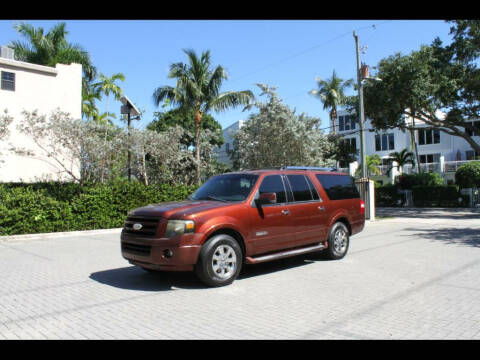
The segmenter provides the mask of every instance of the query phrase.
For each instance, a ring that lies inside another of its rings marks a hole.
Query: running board
[[[283,251],[272,254],[255,257],[246,257],[246,264],[255,264],[259,263],[278,259],[307,253],[322,250],[326,248],[325,244],[320,243],[315,245],[296,249]]]

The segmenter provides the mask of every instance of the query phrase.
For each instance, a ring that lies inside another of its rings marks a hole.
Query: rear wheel
[[[203,245],[199,255],[199,259],[195,267],[195,272],[199,279],[207,285],[215,287],[228,285],[235,280],[240,272],[242,264],[242,251],[237,241],[227,234],[220,234],[211,238]]]
[[[343,258],[346,254],[348,250],[349,246],[349,232],[345,224],[341,222],[336,222],[332,227],[327,241],[328,243],[328,248],[322,252],[326,258],[333,260],[337,260]]]

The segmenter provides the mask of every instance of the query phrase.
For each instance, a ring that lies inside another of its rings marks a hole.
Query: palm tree
[[[125,76],[121,73],[116,73],[109,77],[105,76],[104,74],[100,74],[99,78],[99,82],[93,85],[98,89],[98,92],[105,94],[106,98],[106,115],[111,114],[108,112],[109,108],[109,100],[110,94],[113,94],[116,100],[119,100],[123,93],[122,89],[115,83],[119,80],[125,82]]]
[[[366,157],[366,164],[367,174],[372,174],[377,175],[381,174],[381,170],[377,167],[381,165],[381,161],[380,157],[376,154],[373,155],[369,156],[368,154]],[[360,174],[362,166],[361,167],[361,163],[354,174]]]
[[[89,54],[82,47],[77,44],[71,44],[65,39],[68,32],[66,29],[66,23],[60,23],[51,28],[46,34],[42,27],[36,28],[29,24],[25,23],[21,23],[14,26],[14,27],[22,37],[26,39],[26,42],[14,41],[10,45],[14,50],[16,60],[54,67],[57,63],[66,64],[77,63],[81,64],[84,76],[84,88],[85,86],[85,81],[94,79],[96,75],[96,69],[92,64]]]
[[[113,125],[111,118],[116,119],[116,115],[113,113],[102,112],[101,114],[97,113],[93,116],[93,121],[97,123],[97,124],[106,125]]]
[[[96,100],[100,100],[101,98],[99,89],[90,81],[86,81],[85,84],[86,85],[82,90],[82,117],[88,121],[92,119],[98,115],[98,109],[95,104]]]
[[[330,109],[331,128],[333,129],[333,133],[336,133],[335,124],[335,120],[337,116],[337,110],[339,106],[344,105],[347,98],[345,94],[346,89],[353,85],[353,79],[344,80],[336,76],[336,73],[334,69],[331,79],[323,80],[320,78],[316,78],[318,89],[312,90],[308,93],[320,99],[323,104],[323,109],[325,110]]]
[[[252,92],[248,90],[235,92],[231,91],[220,93],[220,89],[223,81],[227,79],[227,75],[225,69],[220,65],[211,71],[210,51],[204,51],[199,58],[194,50],[189,49],[184,51],[188,59],[188,64],[180,63],[171,64],[168,77],[177,80],[176,87],[168,86],[157,87],[153,94],[153,99],[156,106],[158,106],[165,100],[169,100],[172,105],[179,108],[194,109],[195,135],[195,150],[197,173],[197,181],[200,185],[201,180],[200,171],[200,153],[199,134],[202,115],[212,110],[217,111],[224,111],[230,108],[240,105],[250,105],[254,97]]]
[[[389,155],[392,160],[392,161],[397,162],[397,166],[399,170],[399,172],[402,172],[403,168],[403,166],[409,163],[415,166],[414,156],[415,158],[414,152],[410,152],[406,149],[401,150],[403,151],[397,152],[393,152],[389,154]]]

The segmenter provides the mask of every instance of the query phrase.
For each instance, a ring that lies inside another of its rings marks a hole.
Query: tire
[[[332,227],[327,241],[328,243],[328,248],[322,252],[324,257],[331,260],[338,260],[343,258],[347,254],[349,246],[349,232],[347,228],[344,223],[340,222],[336,222]]]
[[[237,241],[232,237],[226,234],[219,234],[207,240],[201,249],[198,261],[195,267],[195,273],[200,280],[207,285],[213,287],[218,287],[231,284],[239,275],[243,261],[243,256],[241,248]]]

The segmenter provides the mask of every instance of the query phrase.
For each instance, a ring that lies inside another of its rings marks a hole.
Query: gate
[[[360,194],[360,198],[364,201],[365,205],[365,218],[370,220],[371,216],[370,211],[371,207],[370,204],[369,183],[369,179],[367,178],[364,178],[360,179],[355,179],[355,183]]]
[[[480,208],[480,188],[473,188],[472,191],[472,207]]]

